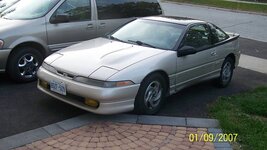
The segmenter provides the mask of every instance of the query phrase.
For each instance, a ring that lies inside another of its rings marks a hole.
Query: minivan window
[[[135,15],[136,17],[149,16],[161,15],[162,13],[161,7],[160,6],[157,0],[137,0],[136,10],[134,10],[136,15]]]
[[[98,13],[98,19],[102,20],[106,19],[110,19],[125,18],[132,16],[134,14],[128,14],[132,11],[129,11],[135,4],[134,0],[127,0],[123,1],[113,0],[98,0],[96,1]]]
[[[20,20],[33,19],[38,18],[43,16],[51,10],[60,0],[40,0],[42,1],[36,0],[22,0],[20,1],[6,10],[2,13],[2,16],[7,19],[16,19]]]
[[[68,18],[68,22],[83,21],[87,20],[91,20],[91,1],[89,0],[66,0],[56,11],[53,15],[52,18],[57,16],[58,15],[66,15]]]
[[[119,0],[98,0],[96,1],[98,13],[98,19],[102,20],[109,19],[127,18],[134,17],[140,17],[149,16],[158,15],[162,14],[162,11],[158,2],[156,1],[158,0]]]

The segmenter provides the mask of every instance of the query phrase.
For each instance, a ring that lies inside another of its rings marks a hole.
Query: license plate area
[[[56,93],[63,95],[67,95],[66,90],[66,86],[64,82],[52,81],[50,83],[50,90]]]

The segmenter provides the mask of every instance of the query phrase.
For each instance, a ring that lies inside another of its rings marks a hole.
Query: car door
[[[215,64],[215,69],[217,70],[221,70],[222,65],[224,60],[225,60],[225,57],[231,53],[234,49],[233,49],[234,47],[231,42],[229,42],[225,41],[230,38],[225,32],[218,27],[214,25],[209,23],[209,25],[211,30],[212,40],[212,44],[217,47],[216,48],[217,60]]]
[[[214,71],[214,62],[216,59],[216,53],[215,48],[212,48],[211,37],[211,35],[209,27],[205,24],[196,24],[189,27],[189,28],[184,36],[184,38],[182,41],[180,48],[187,46],[192,47],[197,50],[197,53],[189,55],[178,57],[177,62],[177,76],[176,74],[177,89],[181,88],[198,80],[200,80],[204,77],[210,74]]]
[[[96,24],[95,20],[93,20],[92,9],[93,11],[91,0],[65,0],[54,12],[47,22],[47,35],[49,48],[52,50],[58,50],[76,43],[87,40],[97,37],[97,33]]]

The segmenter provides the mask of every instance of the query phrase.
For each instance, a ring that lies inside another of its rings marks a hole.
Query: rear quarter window
[[[98,13],[98,19],[102,20],[109,19],[129,18],[134,17],[140,17],[158,15],[163,14],[160,6],[157,0],[98,0],[96,1]]]
[[[229,34],[228,36],[223,30],[216,26],[212,24],[209,24],[211,29],[212,37],[212,43],[215,44],[223,41],[229,38]]]

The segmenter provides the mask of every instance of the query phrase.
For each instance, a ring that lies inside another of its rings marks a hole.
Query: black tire
[[[231,57],[227,57],[224,61],[222,66],[221,68],[220,77],[218,78],[216,82],[217,82],[217,86],[221,88],[224,88],[228,86],[231,81],[233,75],[234,67],[234,61]],[[226,68],[227,68],[229,72],[228,73],[224,73],[224,72]]]
[[[10,55],[7,66],[7,72],[10,78],[15,81],[18,82],[24,83],[27,82],[35,81],[37,78],[37,71],[40,66],[41,65],[44,58],[42,54],[36,49],[31,47],[20,47],[16,49],[10,54]],[[19,63],[20,65],[21,66],[25,64],[25,66],[23,67],[19,67]],[[23,75],[23,72],[25,72],[25,75]],[[33,61],[32,59],[33,57]]]
[[[135,113],[140,114],[145,114],[150,115],[154,114],[158,112],[162,106],[166,97],[166,89],[167,89],[165,80],[162,76],[162,75],[156,73],[151,75],[150,75],[144,79],[140,86],[140,87],[135,100],[134,109]],[[158,83],[159,83],[160,85],[161,94],[158,101],[153,101],[155,102],[155,106],[153,108],[152,105],[148,102],[146,102],[145,97],[146,96],[148,96],[149,91],[152,93],[155,92],[151,98],[153,98],[158,99],[153,96],[155,96],[159,97],[159,91],[157,95],[156,93],[158,92],[151,90],[152,91],[148,90],[154,85],[155,88]],[[148,106],[150,105],[151,107]]]

